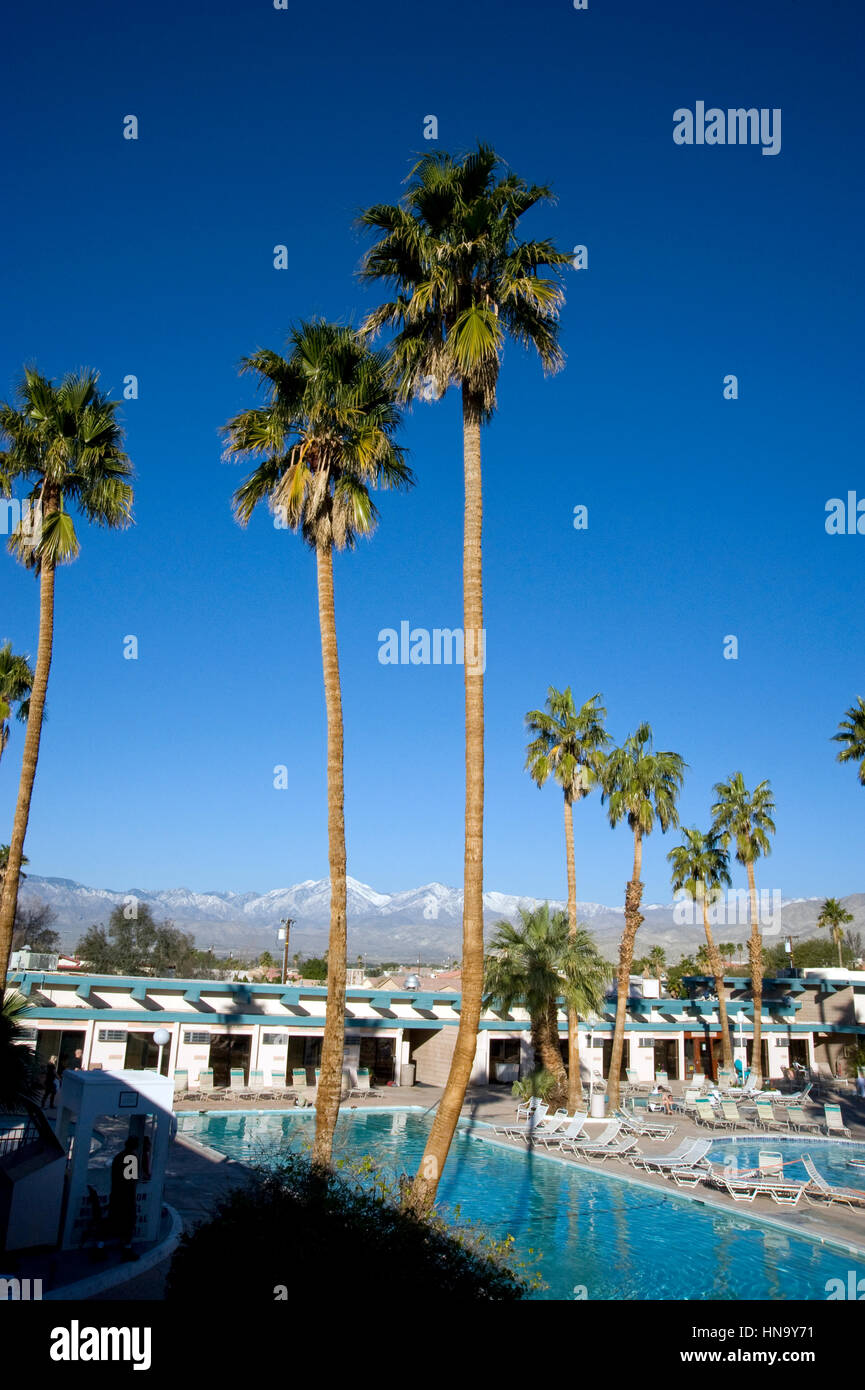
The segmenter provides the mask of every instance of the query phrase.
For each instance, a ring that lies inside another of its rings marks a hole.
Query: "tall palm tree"
[[[858,762],[858,781],[865,786],[865,701],[861,696],[857,696],[856,703],[846,711],[846,718],[840,722],[838,731],[832,736],[834,740],[845,745],[837,755],[837,761],[841,763]]]
[[[26,722],[29,711],[29,699],[34,677],[28,658],[13,652],[11,641],[7,640],[0,647],[0,757],[1,759],[10,737],[9,722],[13,705],[17,705],[16,717],[22,722]]]
[[[622,745],[608,753],[601,773],[602,801],[606,803],[611,828],[625,818],[634,836],[634,854],[632,876],[626,887],[624,929],[620,945],[617,981],[617,1007],[608,1080],[608,1093],[611,1110],[618,1106],[627,1004],[636,933],[644,919],[639,911],[643,888],[641,880],[643,841],[658,823],[663,833],[679,824],[676,803],[687,764],[680,755],[669,751],[654,752],[652,730],[648,723],[642,723]]]
[[[746,868],[750,898],[750,921],[749,958],[754,1015],[751,1072],[758,1089],[762,1082],[762,995],[763,973],[762,938],[760,926],[754,866],[757,859],[772,852],[768,836],[775,833],[775,825],[772,818],[775,808],[769,782],[764,780],[750,792],[745,786],[742,772],[737,772],[725,783],[717,783],[714,790],[718,802],[712,807],[712,833],[718,836],[725,849],[734,841],[736,858]]]
[[[845,937],[844,927],[854,920],[853,914],[846,910],[840,900],[833,898],[829,898],[823,902],[816,924],[818,928],[828,928],[837,947],[839,967],[843,968],[842,947]]]
[[[563,296],[555,271],[570,259],[548,240],[519,240],[520,218],[551,195],[545,186],[529,185],[509,170],[490,147],[481,145],[461,158],[437,151],[421,157],[410,173],[408,190],[400,205],[375,204],[361,214],[360,223],[379,237],[364,258],[363,279],[385,282],[396,296],[368,316],[365,331],[393,330],[392,359],[401,397],[443,395],[450,386],[460,389],[462,403],[464,487],[463,603],[466,765],[462,994],[460,1020],[449,1076],[407,1204],[421,1211],[433,1202],[462,1106],[474,1059],[483,990],[483,873],[484,729],[483,664],[476,659],[483,636],[481,428],[494,414],[501,356],[507,338],[537,350],[545,370],[556,371],[564,361],[558,341],[557,320]]]
[[[562,692],[551,686],[548,690],[545,710],[531,710],[525,717],[527,731],[534,736],[527,749],[526,768],[540,789],[551,775],[563,790],[568,896],[568,918],[572,935],[577,933],[577,912],[573,812],[573,805],[586,797],[597,784],[605,746],[612,741],[603,724],[606,714],[599,694],[594,695],[577,711],[570,686]],[[583,1092],[580,1071],[578,1023],[575,1011],[570,1010],[568,1021],[568,1089],[567,1108],[572,1115],[581,1105]]]
[[[711,830],[705,835],[696,828],[682,830],[684,841],[666,855],[672,867],[672,887],[674,892],[682,890],[695,902],[701,901],[708,964],[715,982],[717,996],[724,1068],[733,1069],[733,1055],[729,1030],[723,966],[719,947],[715,944],[708,914],[708,906],[720,896],[724,887],[732,884],[728,866],[729,857],[717,833]]]
[[[580,927],[573,933],[566,913],[550,911],[548,903],[533,910],[519,909],[519,923],[499,921],[486,962],[483,1003],[509,1012],[515,1003],[522,1003],[529,1013],[536,1070],[543,1069],[557,1079],[550,1101],[559,1105],[567,1095],[567,1080],[559,1042],[558,999],[563,996],[569,1012],[587,1014],[601,1011],[607,979],[607,967],[585,927]]]
[[[342,1084],[347,948],[343,748],[343,723],[333,585],[333,552],[354,548],[358,538],[373,533],[377,514],[369,488],[408,486],[412,477],[395,438],[401,416],[386,377],[386,355],[372,352],[351,329],[319,321],[299,323],[288,336],[289,356],[261,349],[242,360],[241,372],[255,376],[265,396],[264,405],[242,411],[224,427],[228,458],[257,461],[257,467],[234,494],[235,516],[244,526],[262,501],[315,552],[327,729],[328,846],[331,891],[326,1014],[316,1106],[315,1163],[330,1164]]]
[[[53,650],[55,575],[57,566],[75,560],[80,548],[69,506],[74,506],[89,523],[121,529],[131,524],[131,464],[123,448],[123,431],[117,417],[118,404],[98,389],[98,373],[87,371],[65,375],[58,386],[32,368],[25,368],[15,403],[0,402],[0,471],[11,480],[20,479],[31,488],[29,499],[41,509],[41,525],[33,536],[23,535],[20,527],[9,540],[10,551],[38,576],[40,585],[40,615],[36,665],[33,679],[7,869],[0,899],[0,983],[5,979],[16,912],[20,871],[39,753],[45,701]]]

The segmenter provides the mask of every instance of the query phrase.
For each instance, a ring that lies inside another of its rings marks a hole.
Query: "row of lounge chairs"
[[[214,1084],[212,1068],[200,1069],[197,1086],[190,1086],[186,1069],[174,1072],[174,1100],[204,1100],[210,1102],[220,1102],[236,1100],[296,1100],[316,1091],[320,1076],[320,1068],[315,1068],[315,1086],[308,1086],[306,1069],[294,1069],[290,1086],[281,1073],[272,1071],[269,1082],[265,1082],[263,1070],[250,1070],[248,1082],[241,1068],[231,1068],[229,1085],[218,1087]],[[343,1090],[348,1092],[348,1098],[375,1095],[368,1068],[357,1068],[354,1074],[347,1068],[343,1074]]]
[[[801,1132],[825,1132],[827,1136],[838,1135],[850,1137],[851,1131],[843,1122],[840,1105],[825,1103],[823,1120],[817,1115],[808,1115],[800,1104],[789,1104],[776,1111],[771,1098],[762,1099],[757,1095],[748,1105],[754,1113],[742,1113],[746,1103],[721,1099],[716,1109],[709,1097],[697,1099],[694,1103],[695,1118],[699,1124],[714,1129],[758,1129]]]
[[[623,1158],[638,1170],[668,1176],[679,1186],[693,1187],[702,1182],[727,1192],[735,1201],[753,1202],[758,1196],[769,1196],[776,1204],[795,1206],[803,1197],[808,1203],[835,1202],[852,1207],[865,1207],[865,1191],[831,1183],[818,1171],[809,1153],[785,1163],[782,1153],[759,1151],[757,1169],[742,1171],[710,1162],[708,1156],[713,1142],[709,1139],[684,1139],[670,1152],[655,1155],[637,1149],[639,1138],[660,1139],[672,1138],[676,1128],[619,1110],[594,1139],[583,1134],[588,1115],[581,1111],[571,1117],[563,1109],[550,1117],[547,1105],[536,1100],[519,1108],[517,1123],[493,1126],[495,1133],[573,1155],[574,1159],[604,1160],[608,1157]],[[824,1109],[828,1133],[849,1132],[841,1120],[839,1106],[826,1105]],[[808,1179],[801,1181],[785,1177],[784,1168],[799,1162],[804,1166]],[[791,1127],[801,1123],[793,1113]]]

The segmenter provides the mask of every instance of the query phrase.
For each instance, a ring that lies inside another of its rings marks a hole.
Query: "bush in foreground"
[[[258,1304],[283,1300],[292,1308],[308,1307],[310,1297],[332,1287],[335,1281],[344,1285],[346,1296],[367,1302],[375,1289],[401,1287],[415,1309],[424,1300],[439,1298],[513,1302],[526,1298],[538,1281],[526,1270],[512,1267],[512,1240],[496,1241],[472,1226],[459,1224],[459,1214],[421,1218],[401,1210],[397,1196],[378,1176],[370,1160],[338,1173],[316,1169],[304,1155],[288,1155],[273,1170],[259,1172],[256,1181],[229,1194],[211,1219],[183,1237],[173,1260],[165,1297],[172,1301],[212,1300],[215,1282],[232,1284],[232,1301]]]

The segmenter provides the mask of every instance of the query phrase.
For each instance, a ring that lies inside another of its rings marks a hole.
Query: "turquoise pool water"
[[[447,1206],[461,1205],[463,1217],[477,1220],[496,1236],[514,1235],[518,1252],[541,1251],[539,1270],[547,1286],[537,1297],[571,1300],[580,1285],[589,1300],[824,1300],[827,1280],[865,1274],[852,1256],[746,1219],[717,1212],[666,1191],[646,1191],[599,1172],[563,1165],[536,1154],[484,1144],[466,1125],[455,1138],[438,1195]],[[237,1160],[266,1162],[281,1150],[302,1148],[312,1140],[312,1111],[274,1114],[239,1113],[178,1116],[180,1131]],[[430,1121],[416,1112],[355,1110],[340,1117],[335,1155],[371,1155],[387,1172],[414,1171],[423,1151]]]

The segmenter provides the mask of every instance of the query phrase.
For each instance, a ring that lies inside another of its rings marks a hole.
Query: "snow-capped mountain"
[[[329,879],[310,880],[264,893],[194,892],[186,888],[162,890],[114,890],[93,888],[71,880],[30,875],[21,887],[22,902],[38,899],[48,902],[57,914],[56,926],[67,949],[92,925],[106,923],[112,910],[136,898],[148,904],[157,920],[171,919],[178,927],[194,935],[198,946],[255,950],[274,948],[277,928],[283,918],[292,918],[291,940],[293,951],[318,951],[326,944],[330,901]],[[349,952],[367,951],[390,957],[447,954],[459,951],[463,900],[462,891],[437,882],[387,894],[349,877],[348,882]],[[643,905],[644,922],[640,931],[640,950],[657,943],[668,948],[695,949],[704,941],[702,924],[682,925],[674,920],[672,903]],[[580,902],[578,912],[609,956],[614,950],[622,930],[623,907]],[[515,920],[519,907],[536,907],[542,899],[491,891],[484,894],[485,921],[489,930],[500,919]],[[801,934],[814,930],[821,898],[784,901],[781,911],[781,929]],[[865,930],[865,894],[854,894],[842,900],[854,916],[853,930]],[[718,939],[744,940],[749,929],[742,924],[719,929]],[[562,901],[550,900],[551,909],[564,908]]]

